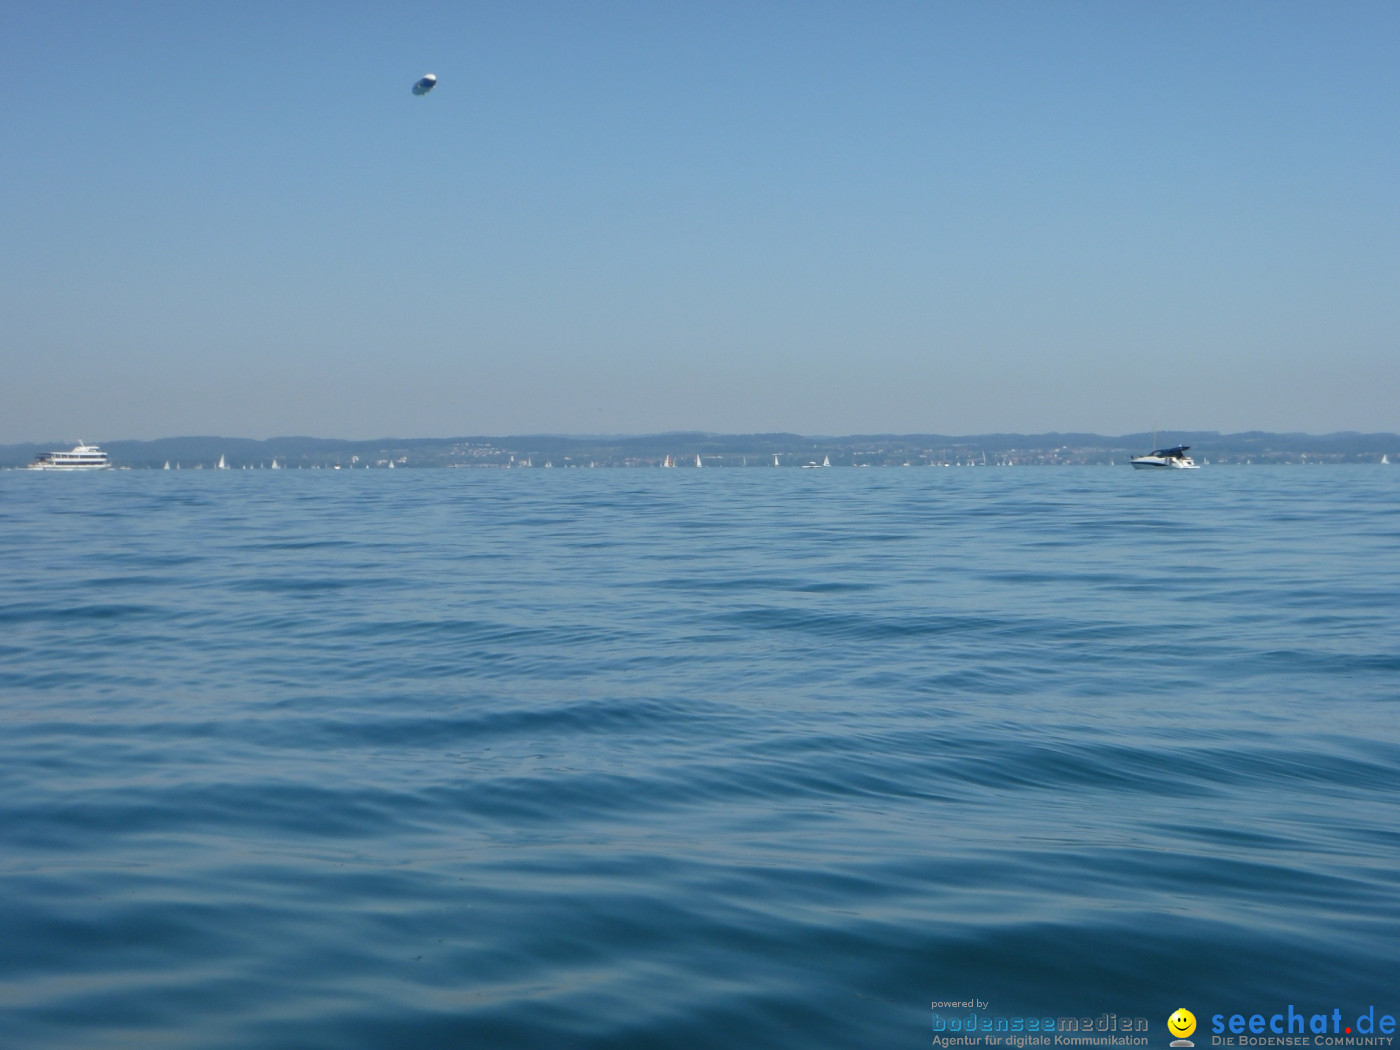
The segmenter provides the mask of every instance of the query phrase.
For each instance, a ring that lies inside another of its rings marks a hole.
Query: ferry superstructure
[[[84,444],[80,441],[71,451],[53,451],[40,454],[27,469],[36,470],[85,471],[110,469],[111,465],[108,455],[97,446]]]

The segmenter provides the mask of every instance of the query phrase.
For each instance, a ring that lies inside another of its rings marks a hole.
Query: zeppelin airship
[[[423,76],[412,86],[412,94],[419,96],[426,95],[435,87],[437,80],[436,76],[430,73]]]

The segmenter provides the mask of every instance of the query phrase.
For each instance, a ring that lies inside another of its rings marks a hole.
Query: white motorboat
[[[71,451],[53,451],[40,454],[28,468],[34,470],[84,471],[110,469],[111,465],[108,455],[97,446],[84,444],[80,441]]]
[[[1188,454],[1189,446],[1176,446],[1171,448],[1159,449],[1145,455],[1134,457],[1130,460],[1132,466],[1136,469],[1163,468],[1170,469],[1200,469]]]

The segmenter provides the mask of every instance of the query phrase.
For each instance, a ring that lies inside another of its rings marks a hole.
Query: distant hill
[[[1084,433],[953,435],[923,434],[875,434],[832,437],[777,433],[731,435],[700,432],[677,432],[647,435],[542,435],[354,440],[297,436],[258,440],[209,436],[172,437],[148,441],[111,440],[101,443],[117,466],[136,468],[213,468],[222,456],[231,469],[277,465],[289,468],[431,467],[660,466],[670,457],[675,466],[694,467],[697,455],[704,466],[768,466],[800,466],[829,460],[833,465],[1040,464],[1118,464],[1153,447],[1153,435],[1145,432],[1114,437]],[[1157,445],[1188,444],[1198,461],[1225,463],[1379,462],[1384,455],[1400,463],[1400,435],[1342,432],[1325,435],[1164,431],[1157,435]],[[71,440],[0,446],[0,467],[23,467],[41,451],[71,447]]]

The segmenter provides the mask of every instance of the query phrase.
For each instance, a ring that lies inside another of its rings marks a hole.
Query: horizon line
[[[508,433],[465,433],[442,435],[383,435],[363,438],[308,434],[280,434],[262,438],[225,434],[172,434],[149,438],[105,438],[105,443],[144,444],[166,441],[213,440],[264,443],[278,441],[320,441],[354,443],[368,443],[394,441],[429,442],[462,440],[544,438],[556,440],[633,440],[653,438],[798,438],[823,441],[930,438],[945,440],[966,440],[1019,437],[1031,438],[1076,437],[1119,440],[1153,433],[1216,437],[1274,436],[1296,438],[1362,437],[1375,438],[1400,438],[1400,433],[1393,431],[1366,431],[1349,429],[1320,432],[1256,429],[1233,431],[1160,427],[1117,434],[1086,430],[1013,431],[999,430],[957,434],[928,431],[874,431],[843,434],[806,433],[783,430],[729,431],[690,429],[626,432],[579,432],[523,431]],[[78,438],[62,438],[45,441],[35,440],[6,442],[10,446],[41,445]]]

